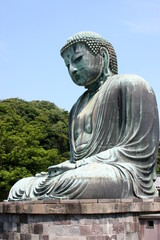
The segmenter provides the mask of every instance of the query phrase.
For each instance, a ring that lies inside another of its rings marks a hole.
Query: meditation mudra
[[[30,177],[19,180],[12,188],[9,194],[8,201],[21,200],[34,200],[62,198],[77,199],[120,198],[138,197],[139,198],[154,197],[158,195],[154,183],[156,176],[156,162],[158,150],[159,135],[158,111],[154,92],[147,82],[139,76],[130,74],[118,75],[116,54],[111,44],[96,33],[88,32],[81,32],[70,38],[61,50],[61,54],[68,69],[68,71],[74,83],[80,86],[84,86],[86,90],[73,106],[70,115],[69,131],[71,156],[69,160],[63,163],[48,167],[48,172],[38,174],[34,177]]]

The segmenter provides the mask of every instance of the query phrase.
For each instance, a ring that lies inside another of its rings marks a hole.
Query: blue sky
[[[111,42],[114,47],[117,54],[119,70],[119,74],[128,73],[134,73],[140,75],[150,83],[156,93],[158,105],[160,110],[160,9],[160,0],[154,0],[76,0],[0,0],[0,93],[0,100],[17,97],[28,101],[35,100],[46,100],[55,103],[58,107],[69,110],[73,104],[82,93],[84,88],[76,86],[71,80],[59,52],[61,48],[70,36],[80,31],[93,31],[98,33]]]

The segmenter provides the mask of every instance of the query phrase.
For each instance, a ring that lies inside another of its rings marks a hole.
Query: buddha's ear
[[[106,61],[109,63],[109,59],[110,61],[109,56],[108,50],[104,47],[101,47],[100,50],[100,54],[104,59]]]
[[[100,55],[103,57],[104,61],[104,67],[106,72],[109,73],[110,72],[109,67],[110,58],[109,55],[108,51],[105,47],[101,47],[100,51]]]

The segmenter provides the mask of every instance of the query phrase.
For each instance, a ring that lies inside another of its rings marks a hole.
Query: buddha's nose
[[[73,75],[77,72],[77,68],[75,66],[71,65],[70,64],[69,71],[71,75]]]

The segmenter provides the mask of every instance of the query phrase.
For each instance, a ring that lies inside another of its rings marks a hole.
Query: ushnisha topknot
[[[112,45],[108,41],[103,38],[98,34],[94,32],[80,32],[72,36],[68,39],[66,44],[62,47],[61,51],[61,55],[63,58],[63,54],[67,48],[68,49],[71,45],[81,42],[86,44],[86,45],[93,54],[97,55],[100,51],[101,47],[103,47],[107,49],[109,54],[109,60],[110,58],[109,66],[112,73],[117,74],[118,72],[118,67],[116,54]]]

